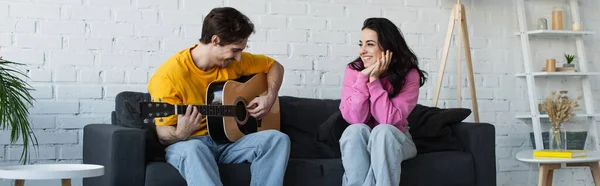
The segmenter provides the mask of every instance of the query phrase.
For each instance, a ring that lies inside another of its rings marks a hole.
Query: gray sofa
[[[402,163],[402,185],[421,186],[429,185],[434,186],[454,185],[459,186],[485,186],[496,185],[495,130],[493,125],[486,123],[477,124],[461,122],[468,114],[464,109],[439,109],[418,105],[409,118],[411,128],[418,151],[417,156]],[[153,125],[144,124],[134,110],[127,105],[150,99],[148,93],[130,92],[121,92],[116,99],[116,107],[112,114],[112,124],[89,124],[84,127],[83,163],[105,165],[105,176],[91,178],[85,178],[82,183],[87,186],[186,186],[185,181],[174,167],[164,161],[164,146],[159,143]],[[289,135],[292,143],[291,154],[284,180],[286,186],[331,186],[340,185],[343,172],[337,140],[346,126],[338,110],[339,100],[314,99],[283,96],[280,98],[281,116],[281,131]],[[220,164],[220,176],[225,186],[249,185],[250,181],[249,163],[242,164]],[[461,114],[466,116],[455,117]]]

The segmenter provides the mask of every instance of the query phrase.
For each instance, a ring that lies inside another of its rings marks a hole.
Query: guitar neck
[[[235,116],[236,105],[192,105],[197,108],[200,113],[204,116]],[[188,106],[186,105],[176,105],[175,108],[175,113],[184,115],[186,113]]]

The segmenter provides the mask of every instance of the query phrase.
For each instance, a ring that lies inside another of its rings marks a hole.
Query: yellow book
[[[535,157],[547,157],[566,158],[585,157],[587,156],[587,150],[534,150],[533,155]]]

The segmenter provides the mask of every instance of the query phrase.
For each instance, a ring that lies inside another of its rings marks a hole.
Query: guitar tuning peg
[[[143,120],[143,123],[147,124],[151,121],[147,118]]]
[[[158,98],[158,102],[162,102],[162,99],[160,98]]]
[[[163,122],[164,121],[162,117],[158,120],[161,122]]]

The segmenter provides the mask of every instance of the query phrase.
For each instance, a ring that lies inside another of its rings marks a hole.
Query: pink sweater
[[[369,77],[357,71],[347,67],[344,75],[340,108],[343,117],[349,124],[367,124],[372,128],[379,124],[390,124],[395,126],[403,132],[406,132],[407,118],[417,103],[419,94],[419,89],[420,77],[416,69],[411,70],[406,77],[407,78],[404,86],[398,95],[390,99],[387,94],[393,90],[388,78],[386,77],[369,82]]]

